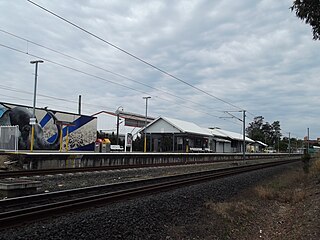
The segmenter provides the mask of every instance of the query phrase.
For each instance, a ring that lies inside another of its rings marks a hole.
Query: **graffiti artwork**
[[[68,149],[75,150],[93,150],[93,143],[96,138],[96,118],[94,117],[61,112],[44,109],[36,109],[36,122],[35,126],[34,149],[37,150],[57,150],[60,146],[60,137],[63,136],[63,148],[66,148],[65,138],[68,133],[69,143]],[[0,126],[7,126],[11,125],[13,126],[17,125],[19,128],[18,149],[23,150],[30,149],[31,130],[32,126],[30,124],[30,118],[32,118],[32,108],[25,106],[20,106],[12,104],[0,103]],[[62,126],[56,123],[66,121],[72,122],[72,126]]]

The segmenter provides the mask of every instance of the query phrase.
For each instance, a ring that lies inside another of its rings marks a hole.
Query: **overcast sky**
[[[204,127],[217,127],[241,133],[243,123],[236,119],[224,118],[230,116],[223,111],[231,111],[237,118],[242,118],[240,110],[245,109],[247,113],[246,122],[251,122],[254,116],[263,116],[266,122],[280,121],[283,135],[304,138],[309,127],[311,139],[320,137],[319,100],[320,42],[313,41],[310,26],[303,23],[289,10],[293,0],[256,0],[236,1],[232,0],[150,1],[126,0],[127,1],[93,0],[62,1],[54,0],[34,0],[34,2],[146,62],[174,76],[169,76],[54,16],[25,0],[0,0],[0,101],[22,104],[32,106],[33,102],[34,66],[29,63],[31,60],[42,59],[46,62],[39,65],[38,94],[36,106],[77,113],[78,94],[83,96],[82,114],[90,115],[102,110],[114,111],[120,106],[129,112],[145,115],[145,103],[144,96],[152,96],[148,103],[148,115],[155,117],[164,116],[193,122]]]

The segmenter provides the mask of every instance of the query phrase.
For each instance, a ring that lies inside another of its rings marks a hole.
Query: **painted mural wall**
[[[56,150],[60,149],[60,142],[61,130],[62,128],[63,145],[62,149],[66,149],[66,145],[67,127],[68,129],[68,150],[94,150],[94,143],[96,139],[97,125],[97,118],[95,117],[69,113],[37,108],[35,114],[37,123],[35,125],[35,133],[34,150]],[[19,150],[30,149],[30,141],[31,131],[30,118],[32,118],[32,107],[0,102],[0,125],[19,125]],[[63,125],[55,124],[59,122],[70,123],[72,124],[68,127]]]

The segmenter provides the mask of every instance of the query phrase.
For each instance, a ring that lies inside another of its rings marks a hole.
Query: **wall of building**
[[[68,150],[94,150],[94,143],[96,139],[97,123],[96,117],[81,115],[59,111],[36,108],[35,113],[37,121],[35,129],[35,150],[56,150],[60,149],[60,137],[61,131],[58,131],[58,127],[55,123],[54,118],[65,123],[70,123],[70,126],[62,125],[62,141],[63,139],[62,149],[66,149],[67,130],[68,128]],[[30,118],[32,118],[32,107],[7,103],[0,103],[0,125],[19,125],[19,150],[30,149],[30,136],[31,129],[30,122]],[[43,144],[43,142],[48,144]]]

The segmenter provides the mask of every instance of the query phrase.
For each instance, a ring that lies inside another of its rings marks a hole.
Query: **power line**
[[[35,45],[45,49],[61,55],[66,57],[77,61],[88,65],[98,69],[109,73],[122,78],[139,84],[150,88],[182,100],[185,102],[189,102],[195,104],[199,106],[203,106],[203,105],[193,101],[178,96],[169,92],[154,87],[144,83],[138,81],[118,73],[109,70],[83,60],[72,56],[61,52],[43,45],[30,40],[7,31],[0,28],[0,32],[2,32],[11,36]],[[216,110],[209,107],[209,109],[211,109],[214,111],[218,111],[220,110]],[[28,49],[27,52],[29,53]]]
[[[150,95],[149,93],[138,90],[112,81],[83,71],[78,69],[73,68],[66,65],[62,64],[56,62],[30,53],[24,52],[21,50],[2,44],[0,44],[0,46],[1,46],[16,52],[27,55],[44,60],[44,61],[49,62],[53,64],[57,65],[61,67],[69,69],[88,76],[107,82],[114,83],[112,84],[118,85],[125,88],[145,94]],[[175,105],[182,106],[182,107],[190,109],[194,111],[208,115],[214,117],[219,118],[219,116],[214,115],[204,111],[196,110],[195,109],[188,106],[176,103],[174,103]],[[170,102],[169,100],[162,98],[158,96],[152,96],[159,99],[160,99],[164,101]]]
[[[192,88],[197,90],[209,96],[227,104],[233,107],[239,109],[243,109],[233,104],[211,94],[198,87],[195,86],[187,82],[156,66],[129,52],[106,40],[78,25],[74,23],[42,6],[30,0],[26,0],[30,3],[58,18],[67,23],[97,39],[122,52],[137,60],[162,73],[178,81],[187,85]]]
[[[0,96],[4,97],[8,97],[12,99],[22,100],[24,101],[28,101],[32,99],[30,97],[30,99],[15,97],[7,95],[0,93]],[[74,110],[74,109],[69,107],[63,106],[58,105],[54,104],[55,107],[58,107],[67,109]],[[47,104],[47,102],[42,101],[38,99],[37,101],[38,103]]]

